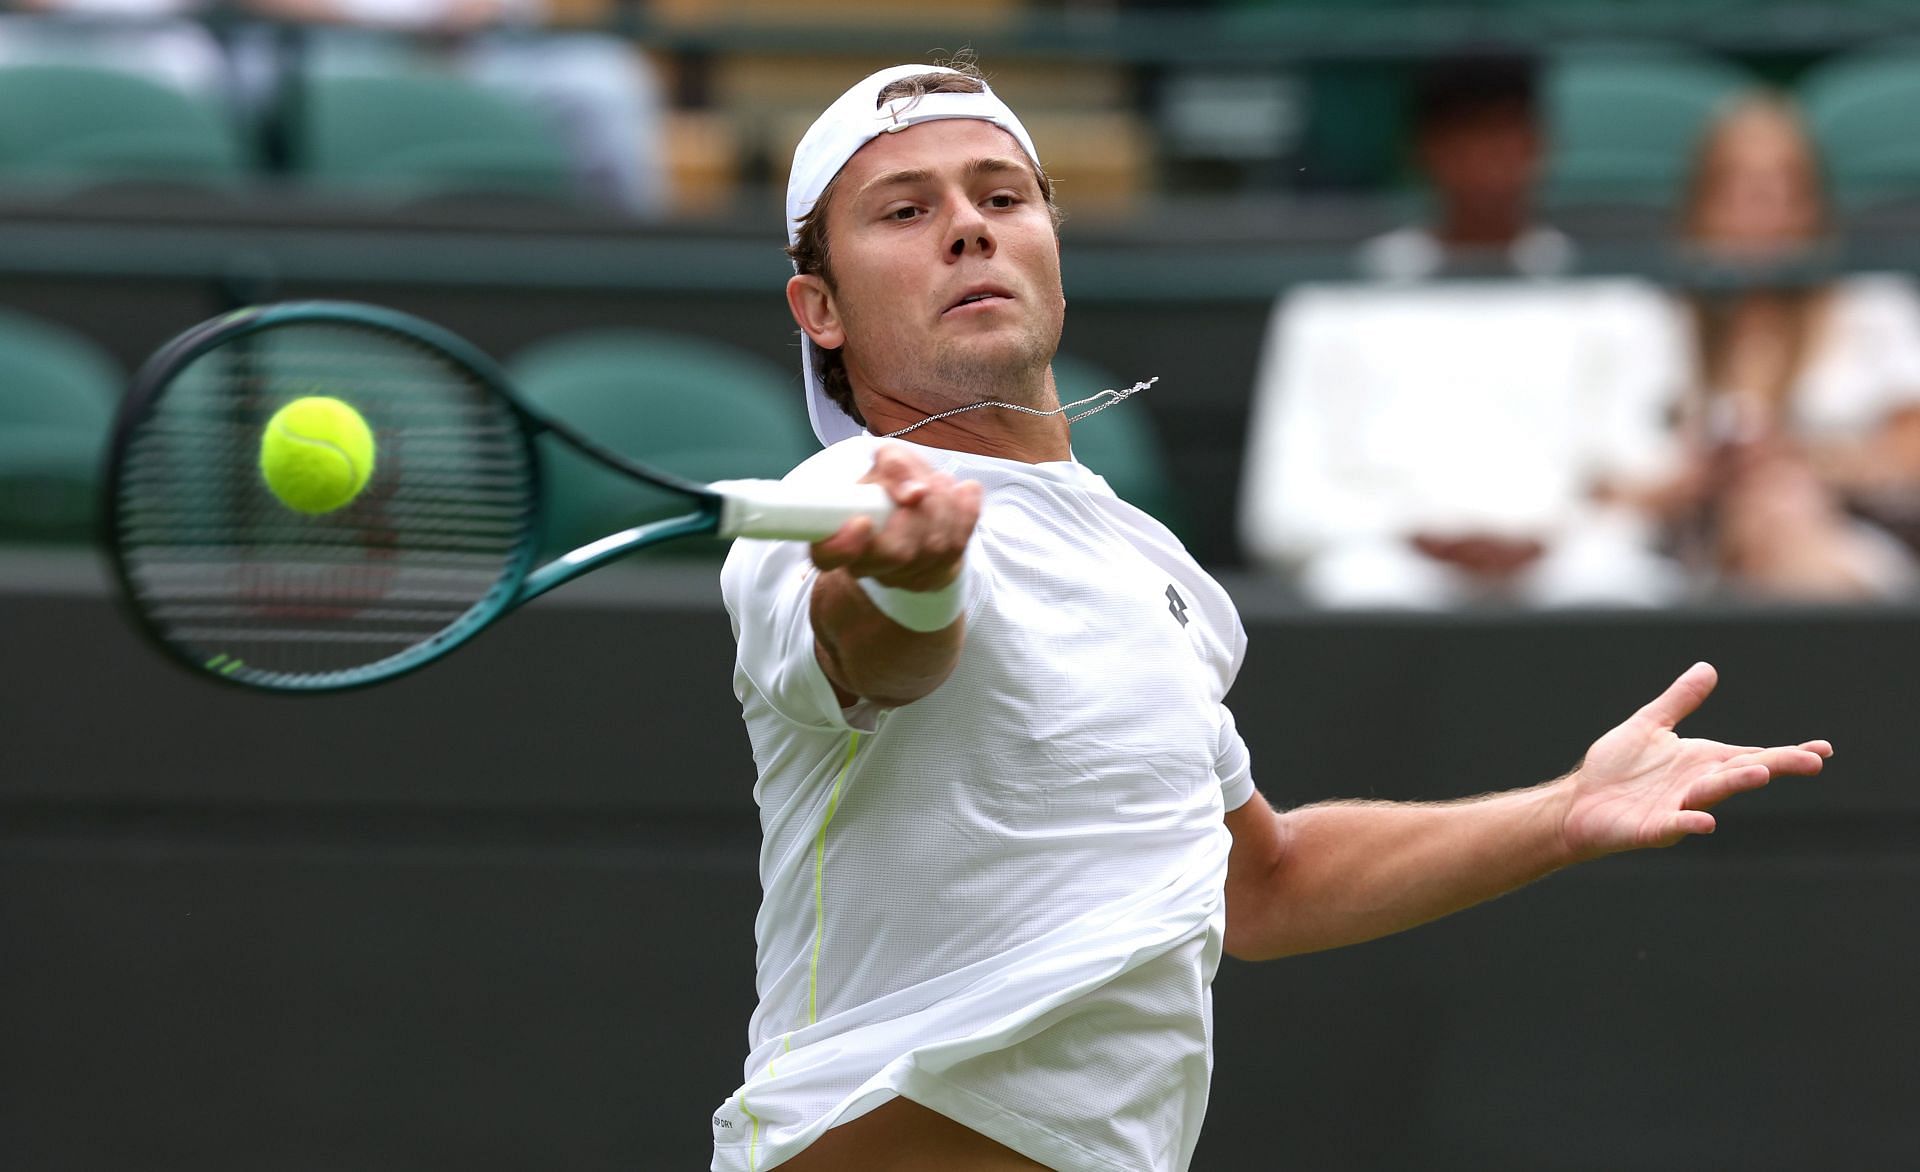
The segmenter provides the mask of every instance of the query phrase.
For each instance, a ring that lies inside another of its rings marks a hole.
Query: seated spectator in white
[[[1258,563],[1292,573],[1306,600],[1325,607],[1438,608],[1487,603],[1541,606],[1654,606],[1674,601],[1686,588],[1678,568],[1654,549],[1660,532],[1649,516],[1618,500],[1674,475],[1667,417],[1685,369],[1680,333],[1662,293],[1637,281],[1435,282],[1406,286],[1302,286],[1275,308],[1255,392],[1240,518],[1244,549]]]
[[[1623,494],[1666,481],[1675,466],[1667,419],[1686,372],[1681,337],[1661,292],[1646,283],[1557,280],[1574,261],[1566,238],[1532,220],[1532,195],[1543,153],[1528,64],[1498,60],[1453,63],[1432,71],[1419,85],[1415,151],[1436,195],[1434,227],[1404,229],[1367,243],[1360,258],[1374,285],[1302,287],[1275,308],[1255,396],[1241,513],[1242,544],[1254,560],[1292,573],[1309,602],[1332,607],[1444,608],[1486,602],[1544,606],[1653,606],[1684,594],[1684,576],[1655,548],[1660,528]],[[1467,275],[1505,280],[1432,280]]]
[[[1684,319],[1698,362],[1683,422],[1692,459],[1666,500],[1688,554],[1730,591],[1772,599],[1820,601],[1901,597],[1920,586],[1911,549],[1860,514],[1911,517],[1920,498],[1920,296],[1904,276],[1862,275],[1811,283],[1791,273],[1791,262],[1815,259],[1833,231],[1814,146],[1791,106],[1764,95],[1738,103],[1716,120],[1702,141],[1682,218],[1686,247],[1730,276],[1746,271],[1748,282],[1727,293],[1699,292],[1683,298]]]
[[[589,32],[542,31],[539,26],[548,15],[545,0],[249,0],[247,7],[259,15],[314,25],[305,50],[306,68],[328,76],[355,76],[426,67],[450,68],[474,81],[519,95],[548,118],[565,139],[578,169],[582,192],[646,216],[662,212],[668,204],[660,83],[648,59],[624,38]],[[271,73],[277,55],[262,41],[251,37],[241,55],[253,94],[270,95],[277,85]]]
[[[1533,196],[1544,160],[1544,133],[1536,106],[1534,67],[1523,59],[1489,58],[1443,62],[1427,70],[1417,81],[1411,115],[1414,161],[1427,184],[1432,204],[1429,226],[1407,226],[1365,242],[1356,257],[1360,275],[1371,279],[1407,281],[1454,275],[1564,276],[1573,270],[1576,250],[1568,236],[1533,220]]]
[[[192,18],[206,10],[205,0],[24,0],[0,16],[0,67],[23,65],[63,65],[86,66],[134,74],[214,103],[227,97],[229,78],[225,56],[213,36]]]

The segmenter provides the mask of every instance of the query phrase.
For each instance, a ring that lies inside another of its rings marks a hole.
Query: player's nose
[[[966,203],[957,211],[949,225],[946,237],[946,257],[950,263],[970,254],[984,258],[992,256],[996,247],[990,224],[978,208]]]

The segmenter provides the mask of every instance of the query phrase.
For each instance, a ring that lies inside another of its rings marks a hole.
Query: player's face
[[[1057,236],[1034,169],[1015,139],[1004,130],[978,119],[941,119],[879,136],[853,156],[837,178],[826,220],[834,284],[825,296],[831,334],[814,340],[829,347],[838,332],[853,385],[935,406],[997,397],[1032,397],[1045,382],[1040,376],[1058,345],[1064,314]]]

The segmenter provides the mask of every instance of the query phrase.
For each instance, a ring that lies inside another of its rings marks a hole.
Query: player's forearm
[[[1280,849],[1258,875],[1255,890],[1229,894],[1229,952],[1244,959],[1265,959],[1326,949],[1374,939],[1436,919],[1524,885],[1572,861],[1564,843],[1564,785],[1558,782],[1530,789],[1444,804],[1334,803],[1299,808],[1281,815]]]
[[[810,603],[818,660],[844,705],[862,699],[890,708],[908,704],[933,692],[954,671],[964,639],[964,618],[958,618],[944,628],[929,632],[911,630],[881,612],[849,571],[842,569],[820,573]]]

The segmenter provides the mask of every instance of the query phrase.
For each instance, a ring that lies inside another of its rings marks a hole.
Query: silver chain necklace
[[[1102,411],[1137,393],[1142,392],[1159,380],[1155,376],[1123,390],[1106,389],[1088,397],[1052,410],[1042,410],[996,400],[981,401],[940,412],[907,426],[885,434],[877,438],[894,438],[935,422],[963,413],[985,407],[997,407],[1031,415],[1044,417],[1063,413],[1099,400],[1099,405],[1066,418],[1070,424]]]

